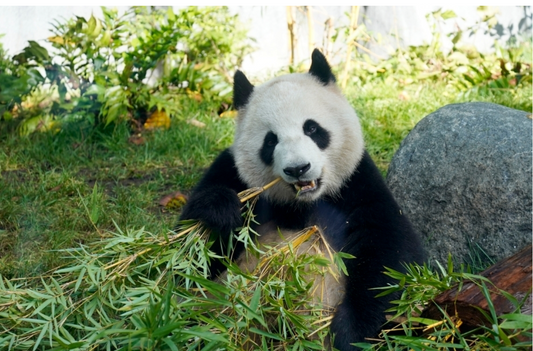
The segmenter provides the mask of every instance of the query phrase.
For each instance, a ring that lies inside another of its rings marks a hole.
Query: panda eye
[[[309,136],[310,135],[315,134],[317,130],[317,126],[315,123],[311,122],[312,123],[306,123],[304,126],[304,133]]]
[[[265,139],[265,144],[270,147],[272,147],[276,146],[278,142],[277,137],[275,134],[272,133],[268,135],[267,136]]]

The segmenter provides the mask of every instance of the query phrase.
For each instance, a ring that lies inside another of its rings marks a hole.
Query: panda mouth
[[[319,184],[319,180],[317,179],[318,180],[304,181],[299,181],[295,183],[292,184],[295,189],[297,193],[297,196],[305,193],[314,191],[318,188]]]

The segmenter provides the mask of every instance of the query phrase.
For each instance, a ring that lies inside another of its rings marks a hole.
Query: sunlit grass
[[[401,142],[419,121],[427,115],[448,104],[479,101],[497,103],[508,107],[531,112],[532,96],[531,82],[514,89],[479,93],[475,91],[467,93],[457,91],[454,87],[448,86],[443,83],[421,84],[413,84],[408,86],[392,85],[382,82],[374,82],[361,87],[350,86],[345,92],[346,98],[352,103],[360,118],[365,138],[366,147],[381,171],[385,174],[392,157],[398,148]]]
[[[36,133],[24,138],[0,129],[0,229],[0,273],[9,276],[35,275],[60,263],[60,256],[53,250],[69,247],[99,239],[100,233],[113,229],[115,224],[132,228],[145,227],[149,230],[156,232],[173,228],[179,213],[161,208],[158,204],[160,198],[173,191],[190,189],[199,179],[202,172],[220,151],[231,144],[234,120],[218,117],[211,106],[204,104],[187,104],[183,114],[193,116],[207,125],[203,129],[187,123],[187,118],[176,118],[169,130],[143,133],[144,143],[137,145],[128,141],[130,134],[126,126],[119,126],[111,132],[95,131],[89,126],[69,126],[57,134]],[[91,212],[97,222],[91,223]]]

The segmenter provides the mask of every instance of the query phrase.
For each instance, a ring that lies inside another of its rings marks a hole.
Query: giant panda
[[[313,225],[318,227],[328,243],[335,250],[350,254],[354,257],[344,261],[348,274],[340,281],[342,295],[329,300],[335,303],[330,332],[335,348],[342,351],[357,349],[351,344],[376,336],[385,320],[385,311],[389,306],[390,296],[377,298],[374,288],[393,283],[383,272],[386,266],[403,272],[405,263],[423,263],[424,257],[420,240],[388,189],[380,173],[365,149],[361,127],[356,114],[336,84],[336,80],[326,59],[316,48],[312,54],[312,61],[309,72],[283,75],[258,86],[253,86],[240,70],[234,74],[234,107],[238,110],[234,143],[217,157],[192,192],[180,219],[196,219],[211,229],[214,242],[211,249],[219,255],[227,255],[227,247],[232,248],[229,257],[237,261],[244,253],[244,245],[232,238],[231,231],[244,225],[238,192],[253,187],[261,187],[279,177],[281,181],[261,194],[254,210],[258,240],[273,240],[272,231],[288,231],[293,233]],[[222,261],[212,261],[210,268],[211,279],[224,273],[225,267]]]

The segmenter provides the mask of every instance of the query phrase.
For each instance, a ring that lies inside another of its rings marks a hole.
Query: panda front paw
[[[192,219],[199,220],[212,230],[219,233],[224,237],[228,236],[231,231],[241,226],[243,222],[241,214],[241,203],[235,191],[231,189],[222,187],[211,187],[194,192],[184,208],[180,219]]]

